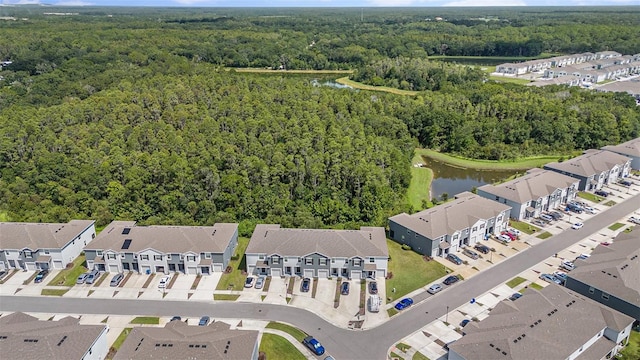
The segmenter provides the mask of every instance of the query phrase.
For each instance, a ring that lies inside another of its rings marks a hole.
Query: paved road
[[[306,310],[293,307],[277,305],[230,302],[205,303],[192,301],[131,300],[0,296],[0,311],[15,311],[84,314],[110,314],[167,316],[178,315],[196,317],[206,314],[216,318],[240,318],[283,321],[294,324],[303,330],[318,337],[328,351],[338,359],[385,359],[388,348],[399,340],[418,330],[435,319],[444,315],[448,308],[455,309],[473,298],[482,294],[518,274],[632,212],[638,210],[640,202],[640,194],[584,221],[582,230],[568,230],[520,253],[476,275],[470,280],[461,282],[397,315],[384,324],[373,329],[362,331],[354,331],[338,328]]]

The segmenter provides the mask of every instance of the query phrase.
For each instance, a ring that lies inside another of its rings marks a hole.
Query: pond
[[[454,167],[427,157],[423,157],[426,165],[424,166],[432,169],[434,174],[434,178],[431,184],[431,198],[441,198],[442,194],[447,193],[450,198],[459,193],[466,191],[470,191],[475,187],[479,187],[488,184],[499,182],[517,173],[523,173],[523,170],[482,170]]]
[[[322,86],[326,86],[335,88],[340,89],[349,89],[353,90],[354,89],[350,86],[338,83],[334,81],[327,81],[321,82],[316,79],[315,79],[311,81],[311,85],[318,87]]]

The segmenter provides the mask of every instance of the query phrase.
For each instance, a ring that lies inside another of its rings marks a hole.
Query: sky
[[[0,0],[0,3],[9,4],[31,4],[44,3],[53,5],[80,6],[129,6],[180,7],[428,7],[451,6],[594,6],[633,5],[640,6],[640,0]]]

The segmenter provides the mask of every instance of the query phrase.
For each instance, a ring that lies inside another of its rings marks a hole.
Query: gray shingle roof
[[[477,323],[472,323],[465,327],[466,335],[448,346],[449,348],[467,359],[564,359],[577,350],[606,327],[615,327],[616,323],[611,325],[602,313],[618,313],[614,316],[626,319],[626,326],[632,323],[633,319],[614,310],[606,308],[590,300],[582,298],[564,288],[552,284],[539,291],[528,289],[523,296],[515,302],[507,300],[498,303],[487,318]],[[594,358],[602,358],[615,346],[615,342],[607,340],[609,347]],[[597,347],[602,350],[601,344]]]
[[[303,256],[314,253],[319,253],[329,257],[351,257],[388,256],[388,252],[384,228],[378,227],[363,227],[359,230],[306,229],[290,229],[282,228],[276,224],[258,224],[254,231],[246,251],[249,254],[277,254],[283,256]]]
[[[36,318],[22,313],[14,313],[0,317],[0,336],[5,337],[0,342],[0,351],[7,359],[28,360],[45,358],[52,359],[81,359],[92,346],[102,332],[106,330],[106,325],[80,325],[78,319],[67,317],[57,321],[40,321]]]
[[[435,239],[446,234],[450,234],[463,229],[469,228],[479,220],[492,218],[511,207],[479,196],[468,192],[464,192],[457,195],[455,200],[446,203],[411,215],[404,213],[391,217],[390,220],[430,239]]]
[[[632,304],[640,304],[640,231],[636,225],[633,231],[620,233],[609,246],[597,246],[589,258],[578,263],[576,269],[569,273],[569,277],[609,293]]]
[[[224,360],[251,359],[259,332],[251,330],[231,330],[228,324],[221,322],[214,322],[207,326],[190,326],[182,321],[173,321],[166,324],[164,328],[156,327],[134,327],[113,360],[121,360],[164,359],[168,360],[181,359],[189,359],[193,360],[204,359],[219,359]]]
[[[562,162],[555,162],[546,164],[544,168],[554,169],[568,173],[587,177],[609,170],[615,165],[624,165],[630,158],[610,151],[602,150],[589,150],[582,155]]]
[[[213,226],[135,226],[135,222],[114,221],[105,228],[85,249],[125,251],[134,253],[148,249],[154,249],[165,253],[204,252],[222,252],[226,249],[238,227],[236,223],[218,223]],[[124,242],[127,238],[131,240],[128,249],[122,249]]]
[[[482,190],[486,192],[521,204],[532,200],[536,200],[540,198],[551,194],[558,189],[568,188],[579,180],[553,171],[536,168],[528,171],[526,175],[498,185],[485,185],[478,188],[478,190]]]
[[[20,250],[26,248],[33,250],[40,249],[58,249],[63,247],[78,236],[95,222],[94,220],[72,220],[68,223],[18,223],[6,222],[0,223],[0,249],[7,249]]]
[[[640,138],[636,138],[620,144],[619,145],[605,146],[601,149],[611,151],[616,153],[623,154],[631,156],[640,157]],[[640,82],[637,82],[637,93],[640,93]],[[618,85],[618,82],[614,83]]]

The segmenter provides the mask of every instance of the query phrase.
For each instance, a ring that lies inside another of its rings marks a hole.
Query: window
[[[107,259],[111,260],[115,260],[116,258],[116,254],[112,253],[108,253],[107,255]]]
[[[96,235],[95,233],[92,233],[92,239],[95,239]]]
[[[44,254],[48,255],[49,253],[50,255],[50,250],[44,250]]]
[[[308,265],[313,265],[313,258],[305,258],[305,264]]]
[[[194,255],[190,255],[188,256],[187,257],[187,261],[194,262],[196,261],[196,257]]]
[[[8,250],[6,250],[5,253],[5,255],[9,255],[10,254]]]
[[[594,290],[596,290],[592,287],[590,287],[588,291],[589,291],[590,294],[594,294]]]
[[[280,262],[280,258],[277,256],[272,256],[271,260],[272,262],[272,264],[279,264]]]
[[[30,251],[25,250],[24,253],[25,258],[32,258],[32,252]]]
[[[120,256],[121,259],[125,259],[126,255],[125,257],[125,253],[121,253]]]
[[[100,255],[101,257],[103,252],[101,250],[97,250],[96,252],[96,256],[100,257]]]
[[[458,234],[457,234],[453,236],[453,241],[456,241],[458,238]]]
[[[362,259],[353,259],[353,265],[356,266],[362,266]]]
[[[472,232],[476,232],[477,231],[477,227],[473,227]]]
[[[204,258],[207,259],[211,259],[212,254],[210,253],[205,253],[205,254]]]
[[[319,265],[327,265],[327,260],[326,258],[323,258],[319,259]]]
[[[149,260],[149,255],[140,255],[140,260]]]
[[[167,260],[171,260],[172,259],[172,255],[170,254],[167,255]]]
[[[335,263],[336,259],[332,259],[331,262],[333,265]]]
[[[154,260],[157,261],[161,261],[163,259],[162,255],[154,255]]]
[[[260,260],[264,260],[265,256],[264,255],[260,255],[259,258]]]
[[[609,296],[610,298],[609,294],[603,292],[602,294],[602,298],[605,300],[609,300]]]

